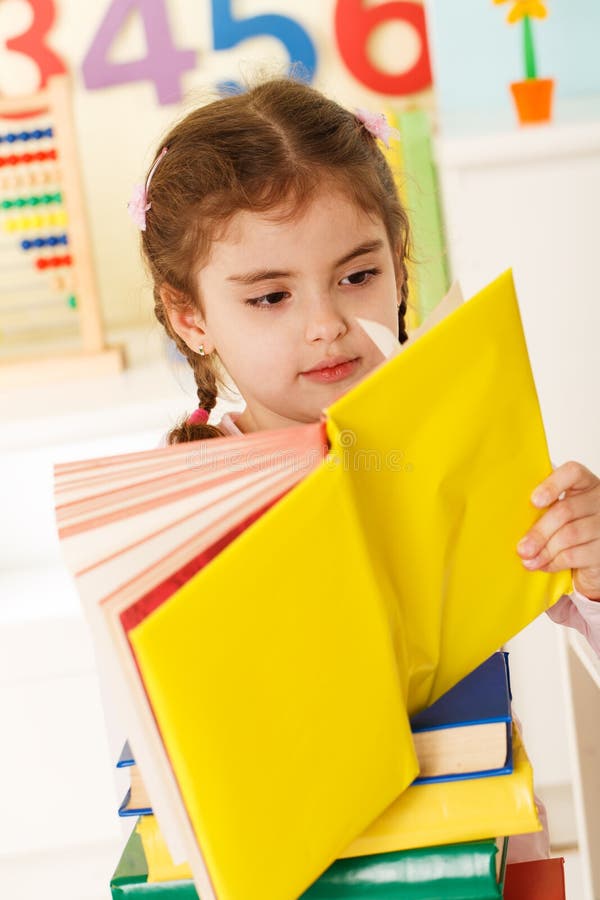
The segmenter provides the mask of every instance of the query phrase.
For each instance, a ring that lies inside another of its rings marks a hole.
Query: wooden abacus
[[[0,386],[34,383],[40,380],[61,380],[84,375],[95,376],[119,371],[123,365],[122,350],[105,345],[99,299],[95,279],[80,180],[67,76],[57,75],[48,80],[46,88],[26,97],[0,98]]]

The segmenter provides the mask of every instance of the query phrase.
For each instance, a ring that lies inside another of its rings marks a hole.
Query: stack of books
[[[302,894],[302,900],[367,900],[371,898],[418,898],[422,900],[489,900],[506,896],[516,900],[564,897],[562,862],[556,859],[506,867],[508,836],[538,829],[530,766],[511,717],[508,654],[497,652],[429,707],[411,718],[411,726],[420,774],[396,802],[378,819]],[[113,899],[168,895],[171,900],[198,900],[192,874],[186,862],[175,866],[152,809],[150,800],[127,742],[117,765],[129,772],[130,785],[118,815],[139,817],[110,884]]]
[[[486,763],[487,776],[439,780],[454,771],[421,775],[418,752],[428,728],[416,719],[568,589],[571,573],[527,572],[514,549],[539,515],[529,502],[530,490],[552,471],[512,280],[509,272],[419,337],[403,347],[324,411],[321,421],[290,428],[57,466],[55,488],[59,534],[95,637],[99,665],[118,683],[121,712],[163,836],[175,863],[187,862],[202,900],[295,900],[335,866],[346,872],[350,860],[501,837],[536,828],[530,767],[516,732],[512,736],[512,771],[499,773],[497,761]],[[489,819],[476,825],[472,810]]]

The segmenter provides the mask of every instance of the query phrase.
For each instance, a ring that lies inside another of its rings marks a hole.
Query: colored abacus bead
[[[45,151],[39,151],[35,153],[25,153],[20,155],[12,154],[6,157],[0,157],[0,166],[9,165],[28,164],[34,162],[42,162],[48,160],[57,160],[57,153],[55,149]]]
[[[55,226],[64,227],[67,225],[68,218],[64,209],[53,213],[40,215],[9,218],[0,223],[0,228],[10,233],[17,231],[26,231],[34,229],[38,230],[42,228]]]
[[[62,203],[62,196],[60,192],[51,194],[36,195],[24,198],[18,198],[14,200],[8,200],[2,201],[1,207],[6,209],[14,207],[20,208],[28,205],[30,206],[45,205],[53,203]]]
[[[72,263],[72,259],[70,255],[64,255],[66,256],[61,256],[46,258],[41,258],[36,261],[36,267],[40,270],[44,270],[50,268],[56,268],[66,266],[70,266]]]
[[[53,138],[53,129],[49,127],[45,129],[35,129],[32,131],[23,131],[18,133],[10,132],[4,135],[0,135],[0,143],[12,143],[19,141],[38,140],[44,138]]]
[[[21,248],[26,251],[32,249],[38,249],[47,246],[52,247],[62,245],[66,246],[68,242],[66,233],[61,235],[54,235],[44,238],[40,237],[33,239],[24,239],[21,243]]]

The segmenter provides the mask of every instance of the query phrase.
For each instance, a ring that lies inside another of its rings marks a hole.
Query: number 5
[[[297,62],[301,63],[307,74],[307,81],[312,80],[316,64],[316,53],[314,45],[307,33],[297,22],[288,17],[276,14],[264,14],[242,19],[233,18],[231,7],[232,0],[211,0],[215,51],[232,48],[248,38],[264,35],[270,35],[280,40],[287,50],[292,64]]]

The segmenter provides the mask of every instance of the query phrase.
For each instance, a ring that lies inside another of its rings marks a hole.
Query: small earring
[[[202,344],[199,346],[198,353],[200,356],[204,356],[206,355],[203,344]]]

